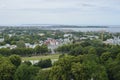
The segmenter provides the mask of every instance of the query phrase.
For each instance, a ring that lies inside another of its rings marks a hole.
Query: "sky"
[[[0,0],[0,25],[12,25],[29,24],[59,24],[76,25],[120,25],[120,0]]]

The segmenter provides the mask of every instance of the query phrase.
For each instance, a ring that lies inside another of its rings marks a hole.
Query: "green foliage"
[[[111,52],[112,58],[114,58],[115,59],[117,55],[120,51],[120,47],[118,46],[113,46],[107,51]]]
[[[24,64],[29,65],[29,66],[33,64],[29,61],[24,61]]]
[[[83,53],[83,49],[82,46],[78,46],[72,49],[71,50],[69,54],[71,55],[75,55],[75,56],[79,55]]]
[[[58,80],[65,80],[69,79],[78,80],[90,80],[88,79],[95,80],[120,80],[119,75],[120,69],[120,53],[119,55],[120,50],[120,46],[118,45],[107,45],[100,42],[102,41],[96,40],[87,40],[80,43],[76,43],[72,44],[64,45],[58,48],[58,51],[63,53],[66,52],[76,57],[72,57],[71,59],[65,59],[65,57],[60,58],[58,62],[53,66],[51,73],[51,79]],[[76,56],[77,55],[81,55],[80,56]],[[63,71],[67,71],[66,73]],[[68,70],[68,71],[66,70],[67,68]],[[67,66],[68,65],[69,65],[69,67]],[[57,75],[54,75],[55,74]],[[67,65],[66,64],[67,63]]]
[[[35,53],[38,54],[42,54],[48,52],[48,47],[45,45],[39,46],[39,45],[35,47]]]
[[[94,47],[92,47],[88,50],[88,54],[97,54],[97,53]]]
[[[37,72],[37,75],[35,79],[33,80],[49,80],[50,70],[40,70],[38,74]]]
[[[71,55],[77,55],[82,54],[83,48],[80,44],[81,43],[77,43],[73,44],[66,44],[57,48],[56,51],[64,53],[69,53]]]
[[[52,68],[51,72],[50,77],[51,80],[70,80],[71,78],[71,61],[73,57],[67,57],[63,58],[60,58],[59,61],[56,62]]]
[[[23,41],[18,41],[16,44],[18,48],[25,48],[25,42]]]
[[[1,48],[3,49],[0,49],[0,54],[1,54],[5,56],[11,55],[10,49],[5,48]]]
[[[120,53],[118,53],[116,57],[117,60],[120,60]]]
[[[15,72],[15,66],[9,61],[10,60],[5,57],[0,57],[0,80],[13,80],[13,75]]]
[[[42,68],[47,68],[52,66],[52,62],[51,59],[47,59],[45,60],[41,60],[37,63],[34,65]]]
[[[58,57],[61,58],[62,58],[66,55],[64,54],[62,54]]]
[[[13,49],[4,48],[0,49],[0,54],[5,55],[3,56],[8,56],[14,54],[24,56],[30,56],[35,53],[34,49],[30,48],[17,48]]]
[[[12,64],[16,66],[17,67],[21,64],[21,60],[20,56],[16,55],[11,55],[9,58]]]
[[[34,54],[34,50],[31,48],[15,48],[17,49],[12,49],[11,52],[13,54],[15,54],[23,56],[29,56],[33,54]]]
[[[107,50],[106,46],[104,46],[100,40],[88,40],[78,43],[68,44],[61,46],[56,49],[58,52],[67,53],[69,53],[71,55],[76,55],[74,56],[78,55],[83,54],[89,54],[87,53],[93,54],[97,54],[99,56],[104,52],[108,51]]]
[[[119,78],[120,74],[120,61],[114,60],[116,61],[114,61],[109,64],[108,71],[109,80],[120,80],[120,76]]]
[[[88,55],[83,55],[76,57],[70,57],[70,56],[68,57],[60,58],[58,62],[55,63],[51,71],[51,72],[50,76],[51,80],[71,80],[69,79],[78,80],[87,80],[91,79],[96,80],[108,80],[107,74],[105,68],[105,67],[100,64],[99,65],[99,61],[98,57],[92,54],[86,54]]]
[[[30,66],[26,64],[21,64],[18,68],[15,73],[15,77],[14,80],[34,80],[35,78],[35,77],[39,71],[39,68],[38,67]]]
[[[110,57],[111,59],[111,53],[110,52],[106,52],[104,53],[100,56],[101,62],[105,63],[103,62],[106,62]]]
[[[107,75],[105,71],[105,68],[103,66],[95,64],[96,63],[89,63],[83,64],[77,63],[73,63],[72,68],[72,72],[75,79],[76,80],[87,80],[91,79],[96,80],[108,80]],[[100,70],[97,70],[98,69]]]

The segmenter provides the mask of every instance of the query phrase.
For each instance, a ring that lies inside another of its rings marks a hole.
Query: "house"
[[[80,40],[84,40],[88,38],[85,37],[81,37]]]
[[[8,34],[9,37],[12,37],[14,35],[12,34]]]
[[[72,34],[64,34],[64,37],[72,37]]]
[[[113,39],[108,39],[105,41],[103,41],[103,43],[108,44],[113,44]]]
[[[70,43],[71,42],[69,38],[65,38],[64,40],[64,44]]]
[[[0,45],[0,50],[1,48],[5,48],[14,49],[18,47],[15,45],[5,44],[7,45],[1,46]]]
[[[45,46],[46,45],[50,45],[54,46],[59,44],[60,43],[56,40],[51,38],[48,38],[48,39],[44,41]]]
[[[34,48],[38,45],[41,46],[41,44],[35,44],[25,43],[26,48]]]
[[[10,49],[14,49],[18,47],[16,45],[12,45],[11,44]]]
[[[42,33],[37,34],[40,36],[44,36],[46,34]]]
[[[4,38],[0,38],[0,42],[4,42]]]
[[[115,37],[115,35],[113,39],[108,39],[102,43],[108,44],[119,45],[120,45],[120,37]]]

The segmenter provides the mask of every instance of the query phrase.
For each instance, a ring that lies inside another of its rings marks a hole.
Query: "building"
[[[15,45],[5,44],[7,45],[1,46],[0,45],[0,50],[1,48],[5,48],[14,49],[18,47]]]
[[[108,39],[102,43],[108,44],[119,45],[120,45],[120,37],[119,36],[117,37],[113,36],[115,37],[112,39]]]
[[[72,34],[64,34],[64,37],[72,37]]]
[[[4,42],[4,38],[0,38],[0,42]]]

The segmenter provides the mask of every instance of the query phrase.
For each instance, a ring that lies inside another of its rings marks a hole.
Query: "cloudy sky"
[[[85,25],[120,25],[120,0],[0,0],[0,25],[9,25],[26,24],[60,24]]]

